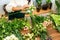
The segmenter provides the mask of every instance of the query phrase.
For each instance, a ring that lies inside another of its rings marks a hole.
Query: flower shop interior
[[[60,40],[60,0],[0,0],[0,40]]]

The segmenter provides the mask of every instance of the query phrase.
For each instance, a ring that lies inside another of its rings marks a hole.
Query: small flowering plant
[[[47,24],[50,25],[48,24],[49,22],[48,22],[48,19],[46,20],[46,17],[43,17],[43,16],[37,16],[35,15],[34,17],[31,17],[32,23],[33,25],[32,26],[33,26],[32,31],[34,34],[35,37],[40,37],[41,38],[41,40],[46,40],[50,36],[47,34],[47,29],[46,29]],[[46,21],[45,20],[46,20]],[[46,24],[45,24],[46,23]]]
[[[27,13],[32,13],[35,9],[35,7],[33,5],[27,9],[26,12]]]
[[[8,35],[5,39],[4,37],[4,40],[20,40],[13,34],[9,36]]]
[[[26,40],[33,40],[34,33],[29,33],[27,34],[26,34],[22,37]]]

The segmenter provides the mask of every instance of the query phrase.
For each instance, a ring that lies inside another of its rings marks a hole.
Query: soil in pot
[[[48,8],[48,4],[44,4],[43,6],[42,4],[42,9],[45,10],[49,9]]]
[[[36,8],[37,12],[39,12],[41,8],[41,6],[39,4]]]
[[[53,8],[52,7],[52,3],[49,3],[49,9]]]

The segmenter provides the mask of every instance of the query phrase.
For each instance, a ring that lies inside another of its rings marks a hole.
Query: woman
[[[22,11],[22,10],[30,7],[33,3],[31,0],[11,0],[9,4],[8,3],[6,7],[5,7],[7,12],[10,14],[9,17],[9,19],[13,18],[11,19],[18,18],[23,18],[25,14],[20,12]],[[12,14],[13,14],[13,15],[12,16]],[[10,17],[10,15],[11,15],[11,16]]]
[[[57,6],[56,5],[55,0],[51,0],[52,4],[52,9],[51,9],[55,14],[57,12],[57,8],[56,10]]]

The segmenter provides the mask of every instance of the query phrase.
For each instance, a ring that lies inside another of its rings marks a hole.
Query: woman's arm
[[[14,11],[23,10],[29,7],[29,5],[25,5],[21,7],[12,7],[13,12]]]
[[[23,10],[25,8],[23,7],[12,7],[13,12],[14,11]]]
[[[30,6],[25,4],[24,6],[17,7],[17,5],[13,4],[9,4],[5,7],[7,11],[8,12],[12,12],[20,10],[23,10],[29,7]]]

